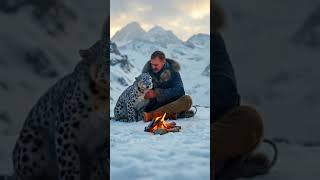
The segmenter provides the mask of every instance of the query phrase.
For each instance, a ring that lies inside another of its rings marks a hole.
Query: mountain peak
[[[209,46],[210,44],[210,36],[209,34],[199,33],[198,34],[192,35],[186,42],[187,44],[191,44],[199,47],[205,47],[205,48]]]
[[[157,25],[153,27],[147,32],[166,32],[166,30],[160,26]]]
[[[189,40],[195,38],[200,38],[209,39],[210,37],[210,35],[209,34],[201,33],[197,33],[199,34],[195,34],[190,37]]]
[[[162,26],[156,25],[153,27],[147,32],[142,29],[139,23],[134,21],[134,22],[129,23],[120,30],[116,32],[116,34],[110,40],[114,42],[120,47],[131,42],[134,42],[134,40],[143,40],[149,42],[160,44],[161,46],[165,46],[168,44],[178,44],[183,42],[171,31],[169,30],[165,30]]]
[[[156,25],[150,29],[143,37],[143,39],[151,42],[155,42],[163,46],[165,46],[168,44],[175,44],[183,42],[171,31],[169,30],[165,30],[163,27]]]
[[[139,23],[134,21],[134,22],[129,23],[120,30],[116,32],[114,36],[111,39],[111,41],[114,41],[119,46],[120,46],[132,41],[133,40],[141,37],[146,33],[141,27]]]
[[[135,21],[129,23],[123,28],[130,28],[128,27],[135,28],[141,28],[142,29],[139,23]]]

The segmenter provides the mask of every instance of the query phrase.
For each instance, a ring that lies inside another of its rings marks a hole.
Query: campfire
[[[161,135],[165,134],[169,132],[179,132],[181,128],[181,126],[176,126],[176,123],[174,122],[167,122],[165,121],[166,113],[162,114],[159,114],[161,115],[154,117],[154,118],[145,129],[146,132],[151,132],[155,134],[159,134]]]

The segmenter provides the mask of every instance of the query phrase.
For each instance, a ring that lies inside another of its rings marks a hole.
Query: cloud
[[[159,25],[168,30],[172,30],[177,36],[183,40],[185,40],[195,33],[210,33],[210,0],[163,0],[159,1],[155,0],[111,0],[111,12],[110,31],[111,37],[117,31],[127,24],[133,21],[139,22],[144,29],[148,30],[155,25]]]
[[[193,1],[188,1],[188,3],[184,3],[178,4],[178,6],[182,13],[183,12],[184,12],[194,20],[201,19],[210,15],[210,1],[206,0],[198,1],[191,0]]]

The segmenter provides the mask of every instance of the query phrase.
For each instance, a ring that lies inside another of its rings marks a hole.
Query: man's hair
[[[165,60],[165,54],[161,51],[156,51],[152,53],[151,58],[151,59],[155,59],[157,57],[161,59],[162,61]]]

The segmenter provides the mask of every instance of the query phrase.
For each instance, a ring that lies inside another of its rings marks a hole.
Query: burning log
[[[150,122],[148,126],[145,127],[144,131],[149,132],[151,132],[155,134],[159,134],[161,135],[165,134],[169,132],[179,132],[181,128],[181,126],[176,126],[176,123],[174,122],[166,122],[164,121],[166,114],[165,112],[164,114],[158,117],[156,117]]]
[[[168,133],[169,132],[165,129],[163,128],[159,128],[155,130],[154,133],[155,134],[163,135],[164,134]]]

